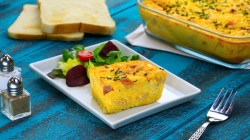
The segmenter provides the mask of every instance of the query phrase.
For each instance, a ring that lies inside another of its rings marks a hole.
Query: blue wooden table
[[[7,29],[15,20],[21,11],[24,4],[36,4],[36,0],[0,0],[0,53],[7,53],[11,55],[15,61],[16,65],[22,68],[23,83],[26,90],[31,93],[32,111],[32,116],[12,122],[2,114],[0,114],[0,139],[57,139],[61,138],[66,139],[161,139],[188,139],[206,119],[206,114],[221,88],[224,87],[238,91],[237,100],[231,117],[227,121],[209,126],[202,137],[202,139],[220,139],[224,140],[233,139],[250,139],[250,70],[234,70],[205,62],[161,51],[152,50],[129,45],[124,38],[128,34],[138,27],[142,22],[140,18],[135,0],[107,0],[110,12],[116,23],[117,27],[115,34],[111,36],[99,36],[87,34],[83,40],[78,42],[42,41],[23,41],[10,39],[7,35]],[[112,129],[93,115],[43,80],[33,71],[29,68],[29,64],[41,60],[60,54],[64,48],[70,49],[73,44],[83,44],[87,46],[111,39],[115,39],[120,41],[166,69],[201,89],[201,94],[191,101],[163,111],[132,123],[115,130]]]

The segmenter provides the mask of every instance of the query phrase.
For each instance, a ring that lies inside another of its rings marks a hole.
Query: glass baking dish
[[[250,36],[241,37],[237,36],[230,36],[226,35],[206,29],[201,27],[165,14],[159,12],[155,10],[145,6],[142,3],[143,0],[137,0],[137,4],[139,9],[140,15],[144,22],[145,31],[150,35],[159,39],[166,41],[176,48],[191,54],[199,57],[203,59],[210,59],[207,61],[216,61],[216,63],[223,63],[228,64],[228,67],[233,68],[243,67],[249,65],[250,65]]]

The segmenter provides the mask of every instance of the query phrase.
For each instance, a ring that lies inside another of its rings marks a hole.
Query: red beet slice
[[[116,45],[115,45],[110,41],[108,41],[102,49],[100,53],[99,54],[100,56],[105,57],[106,57],[109,52],[112,51],[119,51],[119,50]]]
[[[73,87],[85,85],[89,83],[89,79],[87,77],[86,68],[82,65],[78,65],[74,67],[69,70],[66,75],[66,83],[69,87]]]

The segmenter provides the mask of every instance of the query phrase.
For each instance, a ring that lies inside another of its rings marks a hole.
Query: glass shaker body
[[[31,109],[30,96],[29,92],[28,92],[24,89],[23,88],[23,93],[17,96],[11,96],[8,92],[7,90],[3,90],[1,96],[1,109],[2,113],[6,116],[11,120],[13,121],[27,116],[31,115]]]
[[[7,84],[9,79],[14,76],[20,79],[21,80],[22,80],[21,77],[21,68],[17,67],[14,67],[14,70],[10,72],[4,72],[0,71],[0,91],[2,90],[6,90],[7,88]]]

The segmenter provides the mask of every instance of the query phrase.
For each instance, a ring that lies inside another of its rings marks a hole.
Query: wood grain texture
[[[141,22],[135,0],[107,0],[110,12],[117,25],[116,33],[112,36],[100,36],[87,34],[83,40],[78,42],[42,41],[24,41],[9,39],[7,36],[7,29],[14,21],[20,12],[23,4],[36,3],[36,0],[26,0],[18,1],[10,0],[5,3],[0,5],[0,52],[9,53],[14,59],[16,65],[22,68],[23,84],[26,89],[31,93],[32,111],[32,116],[12,122],[5,117],[4,115],[0,114],[0,139],[97,139],[178,139],[188,139],[205,120],[207,112],[218,93],[222,87],[238,90],[237,101],[232,116],[227,121],[209,126],[203,135],[201,139],[250,139],[249,135],[250,129],[250,113],[249,109],[250,93],[250,70],[233,70],[201,61],[165,52],[142,48],[137,46],[130,46],[124,38],[128,34],[139,26]],[[86,46],[98,43],[110,39],[117,39],[161,66],[198,87],[202,90],[201,94],[193,100],[150,116],[115,130],[112,129],[86,110],[60,92],[52,86],[43,80],[27,66],[31,63],[60,54],[64,48],[70,49],[72,45],[81,43]]]

